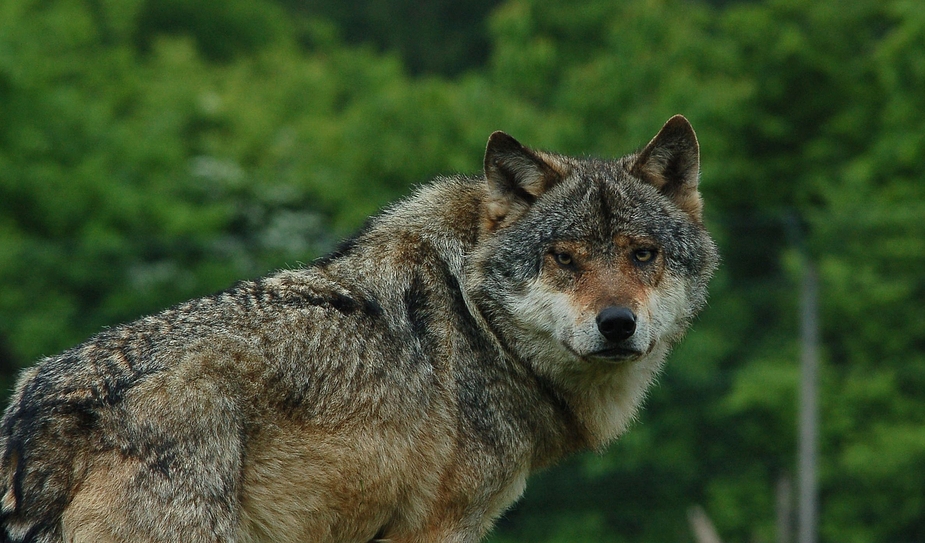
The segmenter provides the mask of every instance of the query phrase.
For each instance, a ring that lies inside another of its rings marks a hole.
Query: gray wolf
[[[677,115],[640,151],[615,160],[576,158],[532,150],[499,131],[488,140],[483,175],[440,178],[373,218],[355,237],[306,268],[282,271],[111,329],[23,371],[0,426],[0,523],[5,540],[39,542],[476,542],[523,492],[528,475],[576,451],[601,448],[625,431],[667,354],[705,303],[708,280],[717,263],[717,251],[701,221],[698,139],[687,120]]]

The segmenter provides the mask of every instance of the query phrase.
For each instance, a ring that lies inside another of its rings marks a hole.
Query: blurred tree
[[[243,0],[201,0],[195,3],[179,0],[145,0],[138,10],[133,39],[137,47],[143,51],[151,50],[153,41],[164,35],[187,36],[196,41],[197,49],[205,58],[216,61],[227,61],[237,54],[252,54],[274,43],[291,39],[295,30],[283,8],[272,2]]]
[[[481,66],[488,57],[489,43],[485,25],[485,17],[501,0],[471,0],[464,2],[453,0],[364,0],[352,2],[333,0],[279,0],[291,10],[306,17],[332,20],[341,30],[342,37],[349,43],[371,45],[380,51],[388,51],[400,55],[408,69],[415,74],[433,73],[453,75]]]

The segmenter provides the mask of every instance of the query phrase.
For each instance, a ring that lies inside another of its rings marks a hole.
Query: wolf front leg
[[[409,535],[393,534],[385,531],[368,543],[477,543],[482,540],[489,531],[491,526],[482,528],[469,525],[464,526],[457,523],[453,525],[432,525],[421,532]]]
[[[402,533],[401,528],[397,528],[394,534],[386,530],[370,543],[477,543],[485,538],[494,525],[498,517],[512,505],[525,491],[528,469],[522,466],[519,470],[510,472],[505,470],[492,473],[495,477],[482,478],[474,471],[464,478],[469,485],[480,480],[481,484],[475,484],[476,488],[468,488],[468,492],[457,494],[452,498],[438,501],[427,521],[416,529],[411,529],[409,534]],[[460,484],[459,488],[465,489],[465,483],[451,476],[450,480]]]

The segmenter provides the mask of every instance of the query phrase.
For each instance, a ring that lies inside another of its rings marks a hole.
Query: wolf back
[[[0,541],[365,542],[478,541],[524,490],[528,474],[579,450],[603,447],[627,429],[667,354],[705,303],[707,284],[719,257],[703,225],[699,191],[699,145],[688,121],[677,115],[640,151],[615,160],[580,159],[528,149],[504,133],[491,134],[481,176],[440,178],[382,212],[349,242],[307,268],[282,271],[105,331],[22,372],[0,427]]]

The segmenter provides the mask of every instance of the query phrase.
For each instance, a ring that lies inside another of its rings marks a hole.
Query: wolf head
[[[683,116],[674,116],[640,152],[615,160],[580,159],[530,150],[503,132],[491,134],[485,156],[486,199],[483,205],[481,242],[471,261],[471,291],[474,302],[504,343],[541,373],[562,384],[569,385],[623,372],[627,366],[644,365],[654,374],[671,345],[677,341],[705,302],[707,283],[718,261],[717,250],[702,224],[702,202],[698,191],[699,147],[693,128]]]

